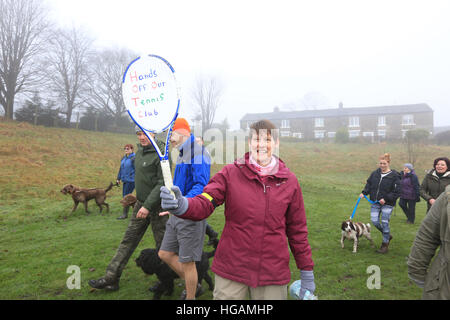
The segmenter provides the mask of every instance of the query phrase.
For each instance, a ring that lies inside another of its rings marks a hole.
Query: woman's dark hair
[[[278,130],[277,128],[271,121],[267,120],[261,120],[254,123],[250,126],[249,138],[251,139],[253,134],[256,133],[258,136],[260,133],[260,131],[266,131],[268,135],[270,135],[276,142],[278,139]]]
[[[450,169],[450,159],[446,157],[439,157],[434,160],[434,163],[433,168],[436,169],[436,166],[439,161],[444,161],[446,163],[447,167],[447,171],[449,171]]]

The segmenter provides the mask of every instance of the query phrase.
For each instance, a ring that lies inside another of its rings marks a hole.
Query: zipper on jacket
[[[267,215],[268,217],[269,207],[269,195],[267,191],[268,188],[270,188],[270,186],[266,186],[261,180],[261,182],[264,188],[265,199],[266,203],[265,214],[263,224],[264,224],[263,228],[265,226]],[[258,269],[257,278],[257,284],[259,284],[259,280],[261,272],[262,256],[262,254],[260,256]],[[264,237],[264,230],[263,232],[261,244],[262,245]],[[262,253],[262,247],[261,248],[260,253]]]
[[[378,201],[378,195],[381,183],[383,178],[385,178],[381,175],[381,171],[380,174],[380,181],[377,188],[377,192],[376,194],[375,201]],[[387,177],[392,171],[392,170],[386,175],[384,176]]]
[[[377,193],[376,194],[375,201],[379,200],[378,199],[378,196],[379,190],[383,177],[380,176],[380,181],[377,188]]]

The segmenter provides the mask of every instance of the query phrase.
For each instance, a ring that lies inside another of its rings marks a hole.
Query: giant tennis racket
[[[149,139],[157,152],[160,159],[165,186],[170,190],[173,185],[171,171],[169,161],[169,142],[172,131],[173,125],[178,115],[180,104],[179,92],[175,76],[175,72],[170,63],[161,57],[154,55],[150,55],[140,57],[130,63],[123,76],[122,91],[124,103],[131,118],[142,130]],[[156,134],[161,133],[167,131],[166,142],[164,153],[159,148],[155,140],[149,132]]]

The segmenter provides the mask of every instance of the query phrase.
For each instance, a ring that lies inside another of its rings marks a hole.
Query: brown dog
[[[90,213],[87,207],[89,200],[95,199],[96,203],[100,209],[100,213],[102,213],[102,205],[105,205],[109,214],[109,205],[105,201],[106,197],[106,193],[112,189],[114,183],[110,183],[110,185],[105,189],[95,188],[91,189],[87,189],[78,187],[71,184],[64,186],[61,191],[64,195],[71,194],[74,202],[74,206],[71,212],[72,213],[75,211],[79,203],[82,202],[84,205],[86,213]]]
[[[130,206],[134,208],[135,205],[137,200],[136,196],[135,196],[132,194],[127,194],[129,195],[125,195],[124,197],[120,202],[124,208]]]

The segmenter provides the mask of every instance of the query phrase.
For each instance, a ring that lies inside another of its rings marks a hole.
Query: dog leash
[[[360,202],[360,200],[363,198],[358,197],[357,203],[356,204],[353,210],[353,212],[350,218],[351,221],[354,217],[358,206]],[[379,202],[377,201],[373,201],[369,199],[365,194],[364,197],[369,203],[374,204]]]

